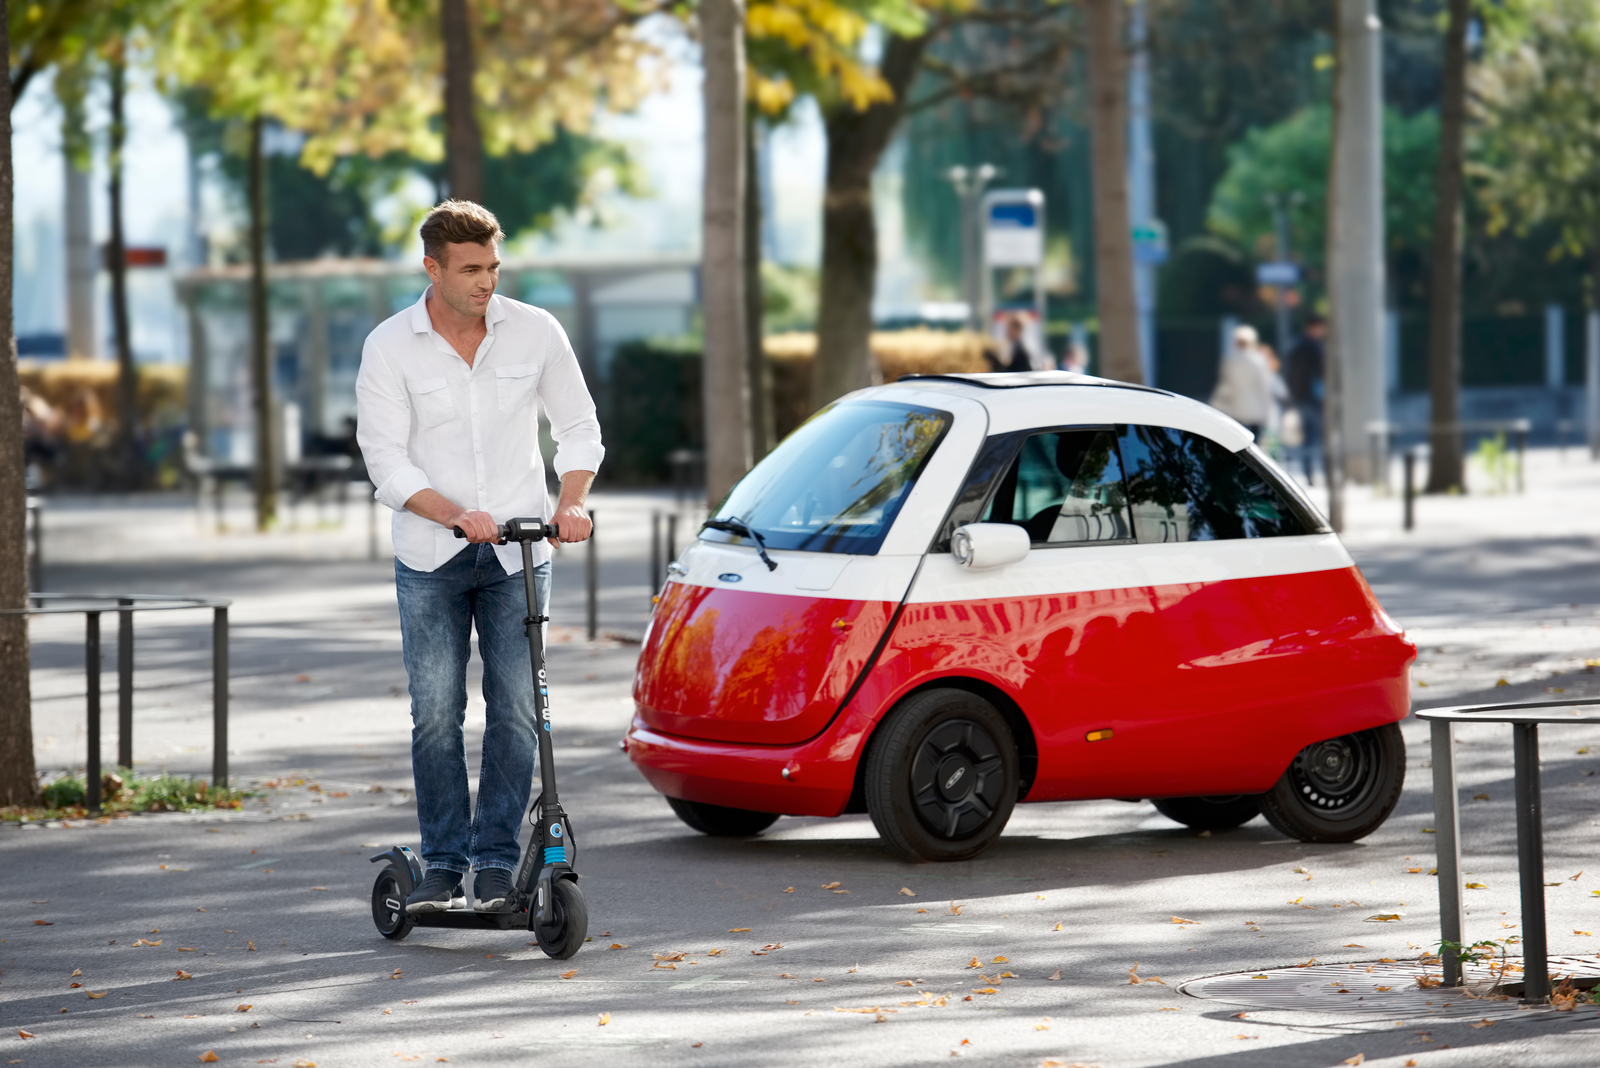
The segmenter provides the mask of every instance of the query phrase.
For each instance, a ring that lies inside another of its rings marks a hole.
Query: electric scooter
[[[569,821],[557,798],[542,625],[549,618],[538,614],[531,546],[541,539],[558,537],[557,528],[539,518],[515,518],[500,526],[500,541],[521,543],[528,612],[525,623],[535,684],[535,712],[542,790],[530,803],[529,818],[534,830],[504,907],[494,912],[459,909],[411,914],[404,909],[406,900],[423,878],[423,864],[407,846],[398,845],[369,859],[388,862],[372,889],[372,916],[379,933],[392,940],[404,939],[414,926],[468,928],[527,929],[534,933],[539,947],[550,957],[567,960],[577,952],[587,937],[587,908],[574,871],[576,848]],[[456,528],[456,537],[465,538],[462,529]]]

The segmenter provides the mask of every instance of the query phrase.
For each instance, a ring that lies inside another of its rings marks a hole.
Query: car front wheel
[[[1239,826],[1260,814],[1260,804],[1254,795],[1220,795],[1154,799],[1153,803],[1161,814],[1174,821],[1199,830],[1224,830]]]
[[[1316,743],[1300,751],[1277,783],[1258,798],[1263,815],[1282,833],[1306,842],[1329,843],[1353,842],[1370,834],[1385,821],[1399,800],[1405,777],[1405,746],[1398,724],[1390,724]]]
[[[1016,804],[1019,785],[1018,759],[1014,738],[1003,716],[989,701],[961,689],[936,689],[912,695],[891,712],[874,736],[867,757],[864,786],[867,808],[881,837],[897,852],[911,860],[952,861],[969,859],[989,847],[1002,832]]]
[[[721,806],[668,797],[668,802],[677,816],[689,827],[701,833],[716,837],[745,837],[761,833],[780,817],[776,814]]]

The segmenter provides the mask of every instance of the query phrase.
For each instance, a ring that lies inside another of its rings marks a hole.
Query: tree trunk
[[[744,224],[745,244],[745,285],[748,373],[750,396],[749,424],[752,447],[751,462],[758,462],[776,445],[775,434],[772,372],[764,351],[764,295],[762,278],[763,250],[762,244],[763,208],[763,191],[761,187],[758,151],[760,134],[759,120],[751,110],[746,133],[746,191]]]
[[[255,462],[254,481],[257,527],[264,531],[272,528],[276,521],[276,494],[279,481],[276,416],[273,398],[268,306],[268,285],[266,259],[267,208],[266,203],[266,171],[263,138],[264,118],[258,115],[251,120],[248,185],[249,217],[251,352],[251,369],[255,422]]]
[[[1092,184],[1097,309],[1099,320],[1099,367],[1101,376],[1133,383],[1143,382],[1135,288],[1127,164],[1127,74],[1118,0],[1084,0],[1088,34]]]
[[[703,0],[699,13],[702,39],[705,160],[703,199],[702,305],[704,321],[703,388],[707,502],[714,507],[751,467],[751,441],[748,426],[750,401],[745,287],[747,251],[745,247],[746,119],[743,0]]]
[[[112,53],[108,69],[110,117],[108,140],[109,237],[107,253],[118,376],[116,394],[117,424],[114,465],[121,473],[119,489],[138,489],[142,477],[141,453],[138,443],[137,379],[133,361],[127,292],[126,246],[123,222],[123,150],[126,138],[125,104],[126,60],[120,41]]]
[[[0,0],[0,56],[5,56],[9,71],[0,92],[7,98],[0,110],[0,609],[15,610],[27,607],[28,582],[24,462],[20,386],[13,326],[13,184],[9,49],[6,0]],[[19,614],[0,615],[0,805],[35,804],[38,790],[31,725],[30,662],[27,618]]]
[[[812,366],[811,407],[817,410],[843,394],[878,382],[881,375],[869,348],[877,262],[876,234],[871,185],[872,174],[905,113],[907,93],[920,65],[928,38],[889,36],[879,70],[894,98],[859,111],[841,104],[825,118],[828,154],[823,212],[823,241],[816,351]]]
[[[1425,493],[1444,493],[1463,490],[1463,445],[1459,426],[1459,404],[1461,321],[1460,297],[1464,139],[1466,92],[1466,38],[1471,0],[1449,0],[1440,108],[1440,139],[1436,178],[1436,201],[1429,315],[1429,383],[1431,406],[1430,460]]]
[[[483,194],[483,149],[481,133],[476,116],[473,87],[474,73],[470,22],[467,0],[441,0],[441,22],[445,53],[444,113],[446,162],[449,194],[452,198],[482,203]]]

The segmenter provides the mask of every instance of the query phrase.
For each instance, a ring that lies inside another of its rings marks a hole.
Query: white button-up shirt
[[[378,325],[366,338],[356,388],[358,407],[357,435],[378,500],[395,511],[391,531],[396,555],[406,566],[419,571],[435,571],[468,545],[447,528],[405,510],[406,500],[429,487],[465,509],[486,511],[499,523],[514,517],[551,517],[538,431],[537,406],[542,404],[557,446],[553,466],[559,477],[573,470],[597,471],[604,455],[595,407],[564,329],[547,311],[497,295],[490,298],[486,315],[487,332],[470,367],[433,328],[427,308],[431,285],[415,305]],[[523,568],[519,545],[496,546],[497,557],[508,575]],[[550,559],[547,543],[533,544],[535,565]]]

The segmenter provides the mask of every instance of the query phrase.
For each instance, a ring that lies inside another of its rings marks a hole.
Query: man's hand
[[[549,523],[557,527],[559,539],[548,539],[552,548],[562,542],[575,543],[587,540],[592,534],[592,523],[584,507],[584,502],[594,478],[594,472],[574,470],[568,472],[562,477],[560,498]]]
[[[466,535],[466,539],[472,543],[499,543],[499,526],[488,512],[480,511],[462,511],[449,519],[443,525],[453,528],[460,528]]]
[[[592,535],[592,523],[581,503],[560,504],[549,522],[558,529],[560,535],[559,539],[549,539],[549,543],[554,547],[558,542],[575,543],[587,540]]]

